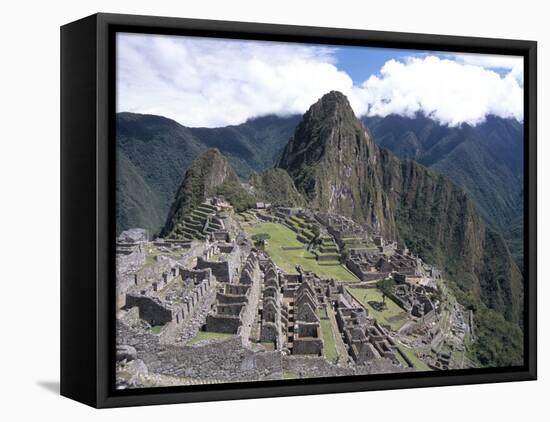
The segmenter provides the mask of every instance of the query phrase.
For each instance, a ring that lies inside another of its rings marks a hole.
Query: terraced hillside
[[[217,216],[218,208],[206,202],[201,204],[180,220],[176,225],[170,235],[171,238],[186,240],[191,240],[195,239],[200,240],[206,240],[208,235],[218,230],[222,230],[224,226],[222,219]]]

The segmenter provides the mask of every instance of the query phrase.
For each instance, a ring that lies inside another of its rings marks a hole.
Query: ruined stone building
[[[434,311],[434,306],[425,288],[417,285],[406,283],[395,285],[393,289],[393,295],[392,299],[402,308],[408,312],[413,316],[418,318],[427,316]]]
[[[348,353],[357,364],[363,365],[375,359],[386,358],[395,364],[399,364],[395,349],[395,345],[375,319],[369,317],[365,308],[352,306],[346,298],[342,296],[337,303],[336,316],[337,323],[348,351]]]
[[[322,355],[323,347],[323,342],[320,328],[319,305],[319,296],[324,297],[320,287],[315,285],[316,278],[311,274],[300,272],[297,277],[287,277],[283,290],[283,301],[288,311],[287,330],[287,348],[294,354],[299,354]]]
[[[415,276],[420,274],[422,270],[422,261],[408,252],[403,250],[404,254],[399,253],[392,248],[383,252],[379,251],[373,252],[353,252],[349,254],[345,263],[348,268],[359,278],[363,281],[368,281],[385,278],[393,274],[398,274],[398,277],[407,276]]]
[[[177,267],[173,267],[163,273],[156,280],[136,278],[136,285],[127,291],[125,309],[138,308],[139,318],[146,322],[152,327],[159,326],[164,333],[174,334],[178,327],[192,316],[202,299],[214,286],[215,280],[210,269],[193,270]]]
[[[269,258],[262,261],[261,266],[264,276],[262,294],[260,308],[260,342],[272,342],[277,350],[281,350],[285,345],[285,340],[287,332],[288,318],[288,309],[283,302],[283,296],[281,290],[281,281],[284,281],[284,276]]]
[[[242,256],[242,249],[234,242],[230,243],[220,242],[215,242],[208,247],[202,257],[198,257],[196,267],[198,269],[210,268],[217,281],[223,283],[227,283],[231,282],[240,269]]]
[[[241,335],[243,342],[248,343],[251,329],[255,317],[259,297],[260,283],[260,271],[258,257],[255,252],[251,252],[248,256],[241,272],[240,277],[237,282],[225,281],[220,285],[216,295],[216,301],[206,319],[204,331],[227,333]]]

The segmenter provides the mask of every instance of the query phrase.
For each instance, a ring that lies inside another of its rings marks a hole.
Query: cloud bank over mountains
[[[357,116],[398,114],[412,117],[418,112],[445,124],[454,126],[463,123],[478,124],[491,114],[523,121],[523,58],[480,55],[417,54],[403,59],[386,61],[377,75],[365,75],[365,81],[356,85],[350,76],[338,66],[338,50],[329,46],[229,40],[136,34],[119,34],[117,42],[117,110],[160,115],[173,119],[186,126],[215,127],[241,123],[251,118],[269,114],[285,115],[305,112],[311,104],[328,91],[337,90],[345,93]]]

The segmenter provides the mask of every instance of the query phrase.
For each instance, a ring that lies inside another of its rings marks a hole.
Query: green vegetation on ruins
[[[286,370],[283,370],[283,379],[287,380],[296,379],[300,379],[300,375],[294,372]]]
[[[270,238],[267,242],[265,249],[275,263],[285,271],[289,273],[297,273],[296,265],[300,265],[305,270],[315,272],[319,277],[328,278],[333,278],[342,281],[358,281],[357,277],[338,262],[326,261],[328,262],[318,262],[314,254],[305,249],[304,244],[296,239],[296,233],[284,225],[276,223],[256,223],[258,224],[248,225],[243,224],[243,228],[251,235],[263,233],[269,234]]]
[[[334,327],[325,310],[319,313],[321,317],[320,322],[321,331],[323,342],[323,353],[325,357],[328,361],[332,363],[336,363],[338,359],[338,354],[335,342],[334,331]]]
[[[151,327],[151,332],[156,335],[160,334],[161,331],[163,327],[162,325],[160,326],[155,326]]]
[[[388,326],[393,330],[398,330],[408,319],[407,313],[402,309],[392,300],[386,296],[379,290],[375,288],[352,288],[348,287],[348,290],[356,300],[360,302],[368,311],[370,315],[376,319],[382,326]],[[385,303],[385,309],[380,311],[373,308],[368,302],[378,302]]]
[[[201,341],[223,340],[231,336],[231,334],[216,332],[215,332],[198,331],[196,335],[190,340],[188,344],[193,344],[197,343]]]
[[[414,350],[408,347],[404,346],[399,346],[398,348],[400,352],[404,354],[409,360],[412,364],[416,371],[432,371],[432,369],[417,356]]]

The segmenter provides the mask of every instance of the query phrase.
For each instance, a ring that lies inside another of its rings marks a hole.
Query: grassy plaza
[[[398,330],[408,319],[407,313],[402,309],[392,300],[388,297],[385,298],[386,309],[379,311],[375,309],[368,303],[369,301],[384,302],[381,291],[375,288],[348,288],[348,290],[356,300],[358,300],[368,311],[370,316],[374,317],[381,325],[389,326],[393,330]]]
[[[315,272],[319,277],[326,278],[333,278],[340,281],[358,281],[357,277],[338,262],[334,261],[321,262],[317,261],[313,253],[306,250],[303,243],[297,240],[296,233],[284,225],[276,223],[258,223],[244,226],[245,230],[251,235],[263,233],[267,233],[270,237],[267,242],[265,249],[275,263],[287,273],[296,273],[296,265],[300,265],[305,270]]]

